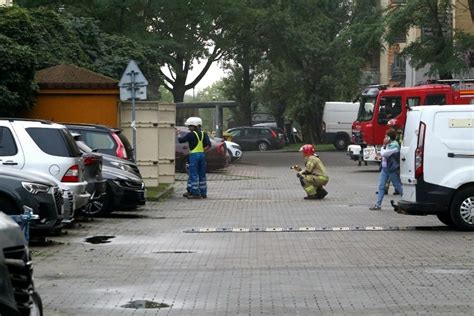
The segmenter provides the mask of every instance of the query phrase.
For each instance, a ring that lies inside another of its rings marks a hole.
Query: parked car
[[[103,209],[106,198],[106,179],[103,178],[102,164],[103,158],[99,155],[92,152],[83,153],[83,157],[85,169],[84,173],[87,184],[86,190],[92,195],[88,202],[83,208],[79,209],[79,213],[83,215],[91,215],[95,214]]]
[[[82,136],[77,135],[76,142],[83,155],[88,156],[95,156],[100,158],[103,163],[101,167],[101,177],[105,182],[105,194],[100,196],[100,198],[93,200],[89,208],[82,209],[83,215],[96,216],[107,214],[117,209],[128,209],[135,208],[139,205],[144,205],[146,201],[146,189],[136,164],[130,161],[106,154],[95,152],[82,141],[78,139]]]
[[[230,158],[230,162],[233,162],[238,160],[242,158],[243,154],[241,147],[239,144],[229,141],[225,141],[226,147]]]
[[[10,217],[0,211],[0,315],[43,315],[42,301],[38,293],[36,292],[33,280],[33,269],[30,255],[24,235],[18,224],[13,221]]]
[[[229,162],[228,155],[225,143],[223,139],[210,137],[211,144],[211,148],[205,152],[207,165],[207,170],[210,171],[221,169],[227,167]],[[175,168],[175,170],[178,171],[185,172],[188,159],[189,151],[189,147],[188,143],[179,143],[177,139],[178,136],[182,136],[190,130],[187,127],[181,126],[176,127],[180,134],[176,136]]]
[[[113,128],[107,126],[90,124],[74,123],[75,124],[66,123],[65,126],[71,131],[82,135],[82,140],[91,148],[98,152],[116,156],[123,159],[134,161],[133,149],[125,135],[124,136],[121,129]]]
[[[8,215],[19,215],[23,213],[24,205],[32,208],[34,214],[39,215],[39,219],[31,221],[30,225],[32,230],[39,230],[49,232],[54,232],[61,229],[62,225],[63,207],[63,199],[62,192],[56,183],[39,176],[34,173],[8,168],[0,167],[0,210]]]
[[[400,175],[404,190],[402,198],[394,208],[399,213],[414,215],[436,215],[442,223],[463,230],[474,231],[474,139],[473,135],[474,110],[473,105],[451,105],[449,106],[427,106],[413,107],[411,111],[408,111],[403,141],[400,154]]]
[[[0,119],[0,163],[2,166],[22,170],[51,175],[73,192],[74,199],[73,204],[75,209],[80,208],[87,204],[90,195],[86,190],[87,183],[83,178],[84,164],[79,150],[73,138],[67,129],[62,125],[42,120],[38,120],[18,119],[13,118],[9,119]]]
[[[254,126],[252,127],[239,127],[228,129],[226,133],[232,135],[232,142],[238,143],[243,150],[252,150],[265,151],[271,149],[278,149],[282,148],[285,144],[285,139],[283,131],[277,129],[273,127],[258,127]]]
[[[141,178],[142,177],[138,167],[135,162],[117,157],[117,156],[110,155],[99,152],[96,150],[89,147],[86,143],[82,141],[82,136],[79,134],[73,134],[74,138],[75,136],[76,143],[81,152],[86,153],[93,153],[102,157],[102,164],[109,167],[114,168],[118,168],[125,171],[130,172],[135,174]]]

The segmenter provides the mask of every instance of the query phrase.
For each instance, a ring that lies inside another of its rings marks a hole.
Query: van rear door
[[[404,199],[408,201],[416,201],[415,186],[416,182],[415,177],[415,151],[417,146],[418,132],[422,109],[419,107],[408,112],[407,118],[404,131],[402,144],[400,151],[400,177],[401,181],[404,186]]]

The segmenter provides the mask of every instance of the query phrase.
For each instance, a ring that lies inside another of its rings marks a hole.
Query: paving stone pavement
[[[110,217],[81,222],[66,235],[50,238],[56,243],[46,247],[32,247],[34,257],[35,281],[45,306],[45,315],[361,315],[474,315],[474,237],[472,233],[448,230],[434,217],[415,217],[396,214],[390,208],[389,200],[398,196],[387,195],[381,212],[368,211],[368,207],[374,202],[378,174],[376,166],[357,166],[342,152],[321,152],[330,174],[329,195],[322,201],[303,201],[304,193],[290,165],[303,162],[299,152],[246,152],[242,161],[232,165],[225,171],[208,174],[209,198],[205,200],[188,200],[180,196],[185,191],[186,175],[178,174],[174,196],[164,201],[149,203],[138,211],[113,213]],[[400,231],[272,232],[238,233],[184,233],[190,229],[225,227],[231,228],[268,227],[330,227],[334,226],[425,226],[426,230]],[[170,305],[166,308],[135,309],[121,307],[133,300],[147,300]],[[85,243],[85,237],[100,236],[113,236],[106,245]]]

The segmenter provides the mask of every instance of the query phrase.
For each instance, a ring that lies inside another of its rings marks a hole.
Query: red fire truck
[[[474,79],[466,80],[440,80],[419,86],[411,87],[389,88],[380,85],[376,86],[371,86],[364,90],[360,98],[360,102],[358,114],[356,121],[352,125],[352,144],[348,148],[349,157],[354,160],[358,160],[360,165],[361,161],[368,162],[376,162],[380,161],[380,149],[386,132],[389,127],[387,124],[389,120],[394,119],[397,126],[403,128],[405,124],[407,110],[411,107],[433,105],[466,104],[474,104]]]

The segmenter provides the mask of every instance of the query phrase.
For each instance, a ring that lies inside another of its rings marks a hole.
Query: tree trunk
[[[251,96],[251,87],[250,70],[250,66],[246,63],[242,65],[243,72],[242,77],[242,94],[240,108],[240,113],[239,124],[248,126],[252,124]]]

